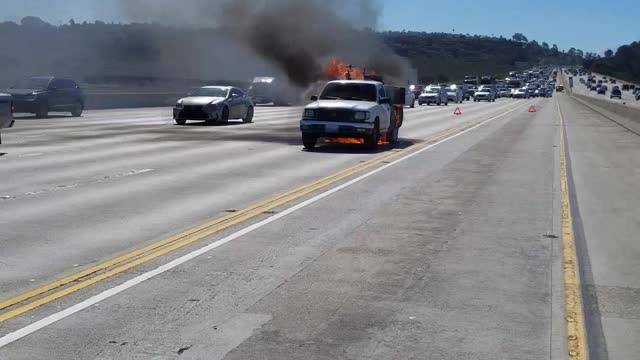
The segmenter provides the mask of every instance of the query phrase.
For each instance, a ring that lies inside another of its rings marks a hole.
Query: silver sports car
[[[185,125],[187,120],[203,120],[209,123],[218,122],[226,122],[231,119],[241,119],[245,123],[252,123],[254,112],[254,105],[250,97],[245,94],[242,90],[234,87],[210,86],[193,89],[186,97],[178,100],[173,110],[173,115],[174,119],[178,125]]]

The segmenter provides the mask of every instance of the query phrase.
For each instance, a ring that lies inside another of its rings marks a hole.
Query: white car
[[[419,97],[418,101],[419,105],[427,104],[427,106],[432,104],[439,105],[443,104],[448,106],[448,96],[447,92],[443,88],[436,86],[427,87]]]
[[[496,97],[496,93],[494,89],[490,87],[482,87],[477,91],[475,92],[474,97],[474,102],[478,102],[484,100],[488,101],[489,102],[495,102]]]
[[[456,87],[448,87],[444,89],[447,93],[448,102],[449,101],[456,103],[462,103],[464,99],[464,94],[462,90],[460,88]]]
[[[515,99],[528,99],[530,96],[527,88],[520,88],[515,90],[512,96]]]
[[[12,127],[14,123],[13,114],[14,105],[13,101],[12,96],[8,94],[0,93],[0,129]],[[1,143],[1,137],[0,139],[0,145]]]
[[[510,93],[509,89],[507,88],[499,88],[498,91],[498,97],[509,97]]]
[[[212,86],[207,86],[194,89],[184,98],[178,100],[173,110],[173,118],[178,125],[185,125],[188,120],[205,120],[207,123],[218,122],[226,123],[231,119],[241,119],[245,123],[252,123],[254,114],[254,105],[250,97],[241,90],[234,87]]]

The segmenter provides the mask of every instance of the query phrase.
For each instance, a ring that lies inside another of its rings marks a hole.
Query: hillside
[[[413,66],[418,69],[420,81],[424,83],[437,82],[443,82],[463,79],[465,75],[493,75],[504,76],[510,71],[517,69],[524,69],[534,65],[545,64],[575,64],[581,61],[580,52],[576,50],[567,53],[559,51],[555,46],[550,47],[547,43],[539,44],[535,41],[526,41],[526,37],[515,36],[521,41],[510,40],[502,38],[456,34],[408,32],[387,32],[379,34],[389,46],[402,56],[408,57]]]
[[[594,61],[585,62],[585,66],[595,72],[611,76],[628,81],[640,82],[640,42],[633,42],[633,43],[619,47],[616,52],[612,57],[595,59]]]
[[[47,23],[36,17],[26,17],[18,24],[11,22],[0,23],[0,37],[5,42],[0,49],[0,87],[26,76],[51,74],[74,77],[80,81],[92,83],[125,82],[146,83],[162,80],[177,81],[200,79],[246,80],[254,76],[267,74],[282,75],[282,70],[236,41],[230,29],[195,29],[179,28],[156,24],[137,24],[73,23],[56,26]],[[418,78],[424,83],[462,79],[466,75],[504,75],[511,70],[546,63],[574,64],[581,61],[581,52],[559,52],[557,47],[526,40],[522,34],[516,34],[513,40],[491,37],[437,33],[399,32],[375,32],[364,30],[352,38],[371,39],[384,44],[413,65],[418,71]],[[358,51],[354,49],[347,62],[357,62]],[[342,37],[341,41],[352,41],[347,37]]]

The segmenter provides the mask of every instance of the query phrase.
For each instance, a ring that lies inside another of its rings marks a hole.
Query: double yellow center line
[[[16,317],[42,305],[46,304],[154,259],[177,250],[204,238],[251,219],[345,179],[365,170],[385,162],[395,157],[413,150],[420,144],[416,144],[401,150],[394,150],[372,159],[330,175],[253,205],[187,230],[175,235],[107,261],[77,273],[0,302],[0,310],[16,307],[0,315],[0,322]],[[425,140],[421,144],[427,144],[439,141],[444,138],[473,127],[487,120],[479,120],[465,123],[460,126],[449,129]],[[18,307],[16,306],[31,299],[36,299]],[[516,107],[500,113],[507,113]]]
[[[564,118],[558,101],[557,106],[560,122],[560,140],[559,144],[560,162],[560,201],[562,218],[563,269],[565,300],[565,306],[568,353],[570,360],[588,360],[585,327],[585,320],[580,281],[578,263],[571,210],[567,157],[566,159],[565,125]]]

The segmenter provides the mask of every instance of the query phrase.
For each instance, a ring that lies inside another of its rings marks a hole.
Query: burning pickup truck
[[[319,96],[312,96],[312,103],[306,106],[300,124],[303,144],[306,149],[314,149],[319,138],[351,138],[365,144],[372,149],[376,149],[380,141],[397,142],[399,129],[402,125],[405,90],[401,88],[386,86],[381,82],[370,78],[366,80],[338,80],[329,82]]]

